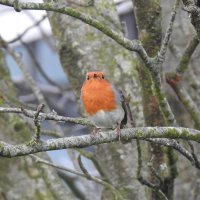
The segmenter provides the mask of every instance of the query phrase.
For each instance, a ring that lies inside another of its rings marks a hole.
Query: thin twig
[[[172,11],[170,20],[168,25],[167,30],[164,37],[161,47],[161,48],[158,54],[158,57],[161,63],[162,62],[165,60],[165,56],[168,46],[171,34],[172,34],[173,26],[173,25],[175,18],[178,6],[179,6],[180,0],[176,0],[175,5],[174,3],[173,9]]]
[[[36,112],[34,116],[34,123],[36,127],[36,131],[35,136],[36,141],[39,141],[40,139],[40,121],[39,117],[40,111],[41,113],[45,105],[44,104],[40,104],[37,108]]]
[[[163,181],[161,177],[157,172],[155,168],[153,166],[151,162],[147,163],[147,165],[151,170],[153,174],[157,179],[159,182],[159,186],[160,188],[163,184]]]
[[[78,163],[81,170],[85,175],[87,178],[91,180],[91,176],[85,167],[82,161],[81,156],[79,153],[77,160],[78,160]]]
[[[189,62],[191,59],[191,57],[199,43],[199,40],[197,35],[195,35],[187,45],[187,46],[182,56],[181,56],[179,64],[176,69],[176,73],[180,74],[182,76],[188,68],[189,64]]]
[[[87,179],[95,182],[102,185],[107,188],[111,190],[113,193],[113,194],[117,196],[121,199],[122,199],[121,196],[116,188],[112,185],[111,184],[104,181],[94,176],[89,175],[88,171],[87,174],[74,170],[70,169],[66,167],[57,165],[45,160],[40,158],[40,157],[33,155],[29,155],[38,163],[45,164],[52,167],[62,170],[69,172],[78,176],[80,176]],[[85,171],[85,168],[84,169]]]
[[[185,107],[191,116],[195,124],[195,128],[200,129],[200,114],[199,110],[197,106],[190,96],[187,91],[178,84],[179,79],[176,74],[172,74],[167,73],[166,75],[166,79],[167,83],[171,86],[174,91],[179,99]]]
[[[200,168],[200,162],[195,153],[193,144],[191,143],[193,142],[188,141],[188,143],[190,147],[192,156],[193,156],[195,166],[198,168]]]
[[[76,149],[81,155],[92,161],[95,167],[103,179],[104,180],[107,182],[109,182],[109,179],[108,178],[102,169],[101,165],[100,164],[96,158],[94,157],[94,153],[90,152],[85,151],[87,150],[81,149]]]
[[[190,83],[188,83],[191,89],[192,88],[194,91],[191,96],[194,101],[195,103],[196,101],[198,106],[200,103],[199,98],[200,100],[200,80],[198,78],[198,74],[197,74],[192,70],[189,71],[189,75],[188,78],[189,76],[188,82]]]
[[[35,96],[37,100],[41,103],[45,103],[45,105],[48,105],[43,95],[39,89],[36,83],[32,77],[31,76],[21,59],[19,54],[16,53],[13,49],[8,46],[6,42],[1,39],[1,42],[5,44],[3,46],[7,52],[12,56],[15,61],[26,78],[27,81]]]
[[[177,142],[178,141],[168,139],[164,138],[166,139],[156,138],[149,138],[151,139],[146,139],[144,140],[149,141],[159,144],[169,147],[173,147],[173,149],[175,149],[177,151],[189,160],[190,162],[194,162],[193,158],[190,152],[188,151]]]
[[[141,148],[140,141],[138,140],[136,140],[137,147],[138,157],[137,155],[138,159],[137,173],[136,171],[138,181],[142,184],[154,189],[159,189],[159,185],[155,184],[154,184],[150,182],[145,179],[144,178],[141,173],[142,169],[142,157]]]
[[[196,34],[188,44],[180,60],[180,62],[176,69],[176,72],[170,72],[166,73],[165,78],[166,76],[166,81],[171,87],[174,91],[179,99],[183,104],[190,114],[192,118],[195,123],[195,127],[198,129],[200,129],[200,115],[197,107],[195,103],[192,99],[188,93],[185,89],[181,87],[179,83],[183,76],[185,72],[188,68],[191,57],[199,43],[199,40],[197,35]]]
[[[27,45],[24,41],[20,40],[21,42],[24,46],[31,57],[35,65],[35,66],[42,76],[44,77],[47,82],[56,87],[60,89],[59,90],[63,91],[64,89],[62,86],[55,82],[47,76],[47,75],[44,71],[40,64],[36,59],[31,48],[30,49],[29,45]]]
[[[62,133],[59,133],[55,131],[49,130],[41,130],[41,134],[43,134],[47,136],[51,136],[55,138],[58,138],[63,137]]]
[[[53,111],[49,113],[44,113],[40,112],[40,114],[39,114],[42,120],[51,120],[59,122],[69,122],[84,125],[92,126],[93,124],[86,118],[75,118],[60,116],[54,111]],[[22,114],[29,118],[34,118],[36,111],[31,110],[23,108],[14,108],[4,107],[0,107],[0,113],[11,113]]]
[[[170,106],[162,87],[161,81],[161,77],[160,73],[155,73],[157,74],[153,74],[153,82],[154,90],[158,99],[161,110],[162,113],[167,125],[171,125],[176,126],[177,124],[175,117]]]
[[[142,164],[142,159],[141,148],[140,141],[138,140],[136,140],[137,147],[138,157],[138,162],[137,171],[136,173],[138,181],[143,185],[147,186],[148,187],[157,192],[161,199],[166,200],[168,200],[164,193],[160,190],[160,186],[156,184],[154,184],[145,179],[144,178],[141,174]]]
[[[47,18],[47,15],[44,16],[39,20],[35,23],[26,29],[19,35],[15,38],[9,41],[6,42],[10,43],[13,43],[19,40],[27,33],[29,32],[27,31],[29,31],[37,26]]]

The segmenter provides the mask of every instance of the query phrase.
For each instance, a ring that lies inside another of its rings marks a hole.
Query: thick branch
[[[26,155],[39,152],[55,150],[71,148],[81,148],[99,144],[106,143],[110,143],[116,141],[118,141],[118,137],[114,130],[108,132],[100,133],[97,135],[88,135],[73,137],[68,137],[56,139],[51,139],[43,142],[35,143],[32,145],[22,144],[18,145],[14,145],[8,144],[4,142],[0,142],[0,156],[5,157],[13,157]],[[159,138],[167,138],[180,139],[191,140],[195,141],[200,142],[200,131],[192,129],[179,127],[180,128],[174,127],[142,127],[140,128],[133,128],[125,129],[121,130],[121,140],[128,141],[132,139],[136,139]]]

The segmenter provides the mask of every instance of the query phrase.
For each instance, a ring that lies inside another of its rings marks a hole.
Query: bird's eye
[[[89,76],[87,76],[87,80],[89,80]]]
[[[104,75],[102,75],[102,79],[104,79]]]

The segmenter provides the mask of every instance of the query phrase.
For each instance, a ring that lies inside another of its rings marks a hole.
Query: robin
[[[127,116],[126,107],[124,101],[124,97],[121,91],[117,90],[109,81],[105,79],[105,76],[103,72],[87,72],[86,79],[83,84],[81,91],[81,99],[86,112],[88,114],[89,118],[96,128],[94,130],[95,133],[99,131],[101,128],[112,129],[116,129],[116,133],[120,136],[120,130],[127,122]]]

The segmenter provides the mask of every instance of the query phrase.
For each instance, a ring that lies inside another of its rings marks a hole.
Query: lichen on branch
[[[106,132],[102,132],[98,134],[94,135],[87,135],[81,136],[67,137],[56,139],[52,139],[32,144],[34,145],[24,144],[14,145],[8,144],[4,142],[0,142],[0,157],[13,157],[27,155],[39,152],[64,149],[73,148],[82,148],[100,144],[105,143],[118,142],[118,137],[115,131],[110,131]],[[132,139],[137,139],[158,138],[181,139],[190,140],[200,142],[200,131],[193,129],[178,127],[139,127],[135,128],[121,129],[121,141],[129,141]]]

